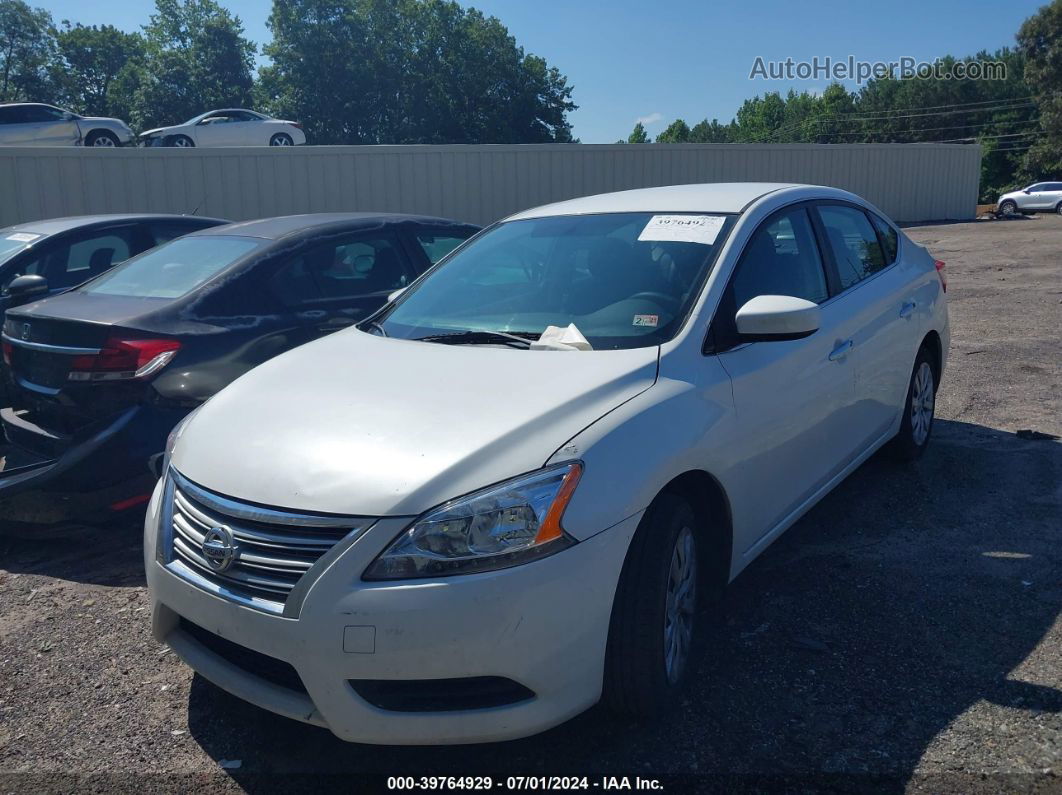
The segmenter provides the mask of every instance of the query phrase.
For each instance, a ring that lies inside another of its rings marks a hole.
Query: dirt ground
[[[0,792],[55,790],[297,789],[328,783],[354,791],[373,779],[365,774],[410,775],[554,774],[660,776],[669,790],[784,787],[796,790],[1062,791],[1062,441],[1019,438],[1023,429],[1062,436],[1062,217],[915,227],[907,232],[947,263],[953,338],[931,449],[920,463],[906,469],[875,456],[793,528],[733,584],[693,688],[677,713],[649,725],[619,722],[597,708],[537,738],[486,747],[402,749],[345,745],[326,731],[280,718],[239,701],[204,681],[151,639],[138,533],[123,528],[77,543],[0,541]]]

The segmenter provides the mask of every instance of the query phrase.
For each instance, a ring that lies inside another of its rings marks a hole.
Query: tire
[[[697,530],[696,514],[690,503],[681,496],[665,492],[656,499],[643,517],[628,551],[614,601],[606,655],[603,700],[614,712],[644,719],[655,716],[676,702],[689,678],[698,644],[700,618],[697,606],[703,578],[704,545]],[[684,591],[690,596],[676,605],[674,597]],[[669,649],[673,655],[672,664],[668,664]]]
[[[181,148],[191,148],[195,147],[194,141],[189,137],[185,135],[175,135],[165,139],[164,144],[166,146]]]
[[[1012,200],[1006,200],[999,204],[999,212],[1003,215],[1012,215],[1017,213],[1017,203]]]
[[[1057,214],[1062,215],[1062,202],[1061,202],[1056,206],[1055,211]]]
[[[934,417],[937,377],[929,351],[923,346],[916,359],[909,384],[900,429],[896,437],[890,442],[889,451],[896,460],[907,462],[916,460],[922,456],[931,438]]]
[[[89,147],[105,147],[114,148],[120,146],[120,142],[114,134],[106,130],[93,130],[86,135],[84,141],[84,146]]]
[[[293,140],[290,135],[283,133],[276,133],[271,138],[269,142],[269,146],[293,146]]]

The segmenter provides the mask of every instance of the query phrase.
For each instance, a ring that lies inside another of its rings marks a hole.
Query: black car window
[[[457,246],[473,234],[472,230],[457,232],[451,230],[439,231],[423,229],[415,232],[415,237],[431,264],[435,264]]]
[[[280,268],[271,281],[272,289],[285,304],[294,305],[307,301],[351,298],[389,292],[405,286],[411,281],[410,274],[395,241],[391,236],[367,235],[352,239],[348,238],[312,248]]]
[[[264,243],[260,238],[233,236],[205,235],[179,238],[143,253],[81,288],[83,292],[89,293],[157,298],[175,298],[185,295]]]
[[[50,289],[73,287],[106,271],[129,258],[134,251],[134,231],[132,226],[118,229],[100,230],[58,246],[45,255],[41,272],[48,281]]]
[[[875,232],[863,211],[854,207],[838,205],[824,205],[817,208],[826,233],[827,242],[834,256],[842,289],[847,289],[885,267],[885,260]]]
[[[11,124],[18,123],[20,114],[18,107],[0,107],[0,124]]]
[[[895,261],[898,250],[898,236],[895,229],[881,218],[873,213],[868,213],[884,248],[885,265],[891,264]]]
[[[44,106],[26,106],[23,110],[22,118],[24,122],[31,123],[53,122],[62,120],[63,116],[62,111]]]
[[[173,221],[175,222],[159,221],[148,224],[148,230],[152,243],[156,246],[199,229],[202,227],[184,222]]]
[[[742,255],[730,285],[735,312],[751,299],[761,295],[786,295],[821,303],[828,298],[828,288],[820,254],[807,210],[802,207],[780,213],[767,220],[754,234]]]

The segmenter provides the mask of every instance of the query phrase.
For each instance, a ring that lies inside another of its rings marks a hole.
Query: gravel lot
[[[919,227],[907,231],[948,264],[953,341],[930,452],[911,469],[874,457],[782,538],[732,586],[695,686],[678,714],[649,726],[617,722],[599,708],[537,738],[487,747],[402,749],[346,745],[326,731],[292,722],[242,703],[200,679],[151,639],[138,533],[125,527],[80,543],[0,541],[0,791],[302,788],[319,775],[350,790],[365,782],[358,774],[595,774],[667,777],[668,788],[787,785],[797,790],[821,788],[945,791],[1062,790],[1062,441],[1022,439],[1015,432],[1024,428],[1062,436],[1062,217],[1042,218]]]

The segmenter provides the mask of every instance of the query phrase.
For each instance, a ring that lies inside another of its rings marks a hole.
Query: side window
[[[18,110],[14,107],[0,107],[0,125],[17,123],[16,115]]]
[[[449,230],[437,232],[429,230],[420,230],[415,233],[415,238],[429,260],[433,265],[464,241],[471,234],[467,233],[458,235]]]
[[[817,208],[826,233],[827,241],[836,262],[842,289],[847,289],[885,267],[885,260],[875,232],[863,211],[853,207],[834,205],[823,205]]]
[[[100,231],[88,237],[61,246],[46,257],[43,274],[48,280],[50,289],[73,287],[113,267],[131,256],[133,245],[131,228]]]
[[[148,235],[154,246],[158,246],[175,238],[183,236],[199,228],[187,224],[164,222],[150,224],[148,228]]]
[[[896,231],[892,226],[876,215],[872,213],[868,213],[883,245],[884,249],[885,265],[891,264],[895,261],[898,250],[898,235]]]
[[[285,304],[294,305],[313,300],[334,300],[384,294],[408,285],[411,279],[395,241],[389,236],[366,236],[323,245],[310,250],[281,267],[271,280],[272,289]]]
[[[28,106],[23,109],[23,120],[26,122],[35,123],[52,122],[61,120],[62,116],[61,112],[56,111],[53,109],[41,106]]]
[[[751,299],[760,295],[786,295],[821,303],[829,296],[823,265],[807,210],[801,207],[786,211],[770,218],[757,229],[742,256],[730,285],[732,305],[735,312]]]

